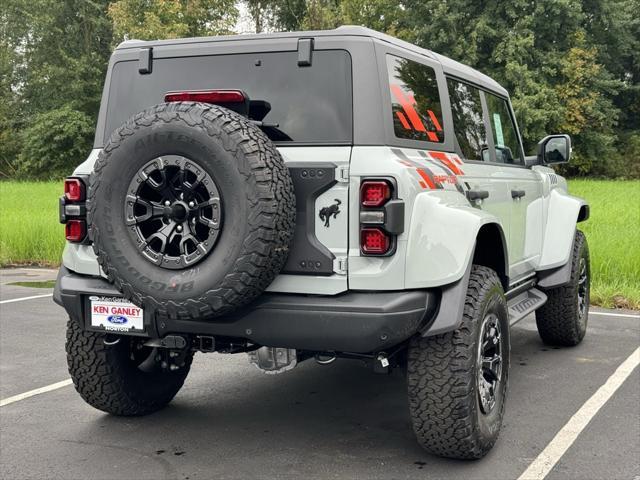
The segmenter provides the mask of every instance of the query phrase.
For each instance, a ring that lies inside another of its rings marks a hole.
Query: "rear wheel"
[[[575,235],[571,259],[571,276],[568,284],[557,288],[544,291],[548,297],[547,303],[536,311],[536,321],[539,334],[544,342],[551,345],[570,346],[578,345],[583,339],[586,333],[588,318],[588,311],[590,300],[590,260],[588,246],[585,235],[581,231],[577,230]]]
[[[87,403],[98,409],[115,415],[130,416],[137,416],[149,414],[161,409],[169,403],[181,388],[189,372],[193,356],[193,352],[188,352],[180,361],[181,365],[174,365],[175,370],[171,369],[166,357],[169,352],[165,349],[148,348],[143,345],[144,339],[135,337],[119,336],[83,331],[75,321],[70,319],[67,326],[66,351],[69,371],[76,389]]]
[[[474,265],[471,272],[461,325],[457,330],[433,337],[414,337],[410,342],[408,353],[408,384],[410,411],[414,429],[419,442],[427,451],[445,457],[467,459],[481,458],[491,449],[497,439],[502,423],[508,378],[510,346],[508,318],[503,288],[496,273],[487,267]]]

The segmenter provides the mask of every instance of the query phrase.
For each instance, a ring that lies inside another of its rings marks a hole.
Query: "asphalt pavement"
[[[71,385],[0,405],[0,478],[5,479],[252,479],[272,478],[295,479],[430,479],[434,478],[516,479],[533,463],[564,426],[640,345],[640,318],[637,312],[601,311],[590,316],[588,333],[580,347],[561,349],[544,346],[538,336],[533,315],[512,329],[512,367],[503,430],[495,447],[484,459],[471,462],[442,459],[425,453],[416,443],[411,429],[404,378],[399,374],[377,376],[355,361],[339,360],[327,367],[308,361],[280,376],[265,375],[249,364],[245,355],[197,354],[187,383],[166,410],[143,418],[114,418],[85,404]],[[19,281],[44,281],[55,277],[55,270],[0,270],[0,399],[4,400],[68,379],[64,347],[66,315],[49,297],[53,289],[7,285]],[[564,452],[546,479],[640,479],[640,368],[635,368]],[[38,298],[8,302],[26,297]]]

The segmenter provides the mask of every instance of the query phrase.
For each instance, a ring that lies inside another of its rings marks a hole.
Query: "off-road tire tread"
[[[579,313],[576,299],[579,279],[579,270],[580,258],[584,248],[586,251],[588,260],[588,246],[586,238],[583,232],[576,230],[573,246],[571,260],[572,264],[570,282],[566,285],[544,291],[548,298],[546,303],[536,311],[536,322],[539,335],[545,344],[559,346],[574,346],[579,344],[584,337],[584,332],[580,331],[577,324]]]
[[[140,416],[150,414],[163,408],[171,401],[181,388],[189,372],[193,357],[192,353],[186,356],[185,364],[180,370],[163,374],[164,387],[162,394],[144,395],[127,387],[123,370],[122,358],[109,354],[110,346],[105,345],[103,341],[105,335],[100,333],[84,331],[75,320],[69,319],[67,324],[66,347],[68,369],[76,389],[83,399],[93,407],[108,413],[120,416]]]
[[[445,457],[463,459],[475,459],[483,457],[492,447],[497,437],[488,443],[477,436],[473,426],[473,412],[477,408],[476,391],[476,380],[473,374],[476,357],[474,337],[481,321],[478,309],[486,295],[498,284],[502,292],[500,280],[495,271],[484,266],[472,265],[461,325],[457,330],[436,336],[412,338],[408,351],[407,373],[410,413],[415,433],[421,446],[431,453]],[[501,403],[498,422],[502,422],[505,401]]]
[[[264,291],[279,273],[286,262],[295,227],[295,198],[293,184],[288,170],[275,146],[264,133],[247,119],[232,111],[218,106],[192,102],[163,103],[135,115],[113,133],[96,162],[91,176],[88,200],[88,221],[91,226],[90,235],[99,264],[109,279],[127,298],[143,308],[153,310],[159,318],[195,319],[221,315],[249,303]],[[246,201],[253,206],[253,214],[248,218],[249,228],[246,238],[238,240],[243,242],[243,248],[234,266],[219,285],[196,298],[190,298],[182,302],[168,301],[152,295],[143,295],[130,283],[124,280],[102,246],[101,233],[91,221],[97,212],[97,202],[101,189],[101,173],[109,161],[110,154],[116,150],[124,139],[134,134],[138,130],[159,122],[186,122],[191,128],[203,130],[235,158],[238,170],[245,180],[256,187],[252,189],[257,195],[248,195]]]

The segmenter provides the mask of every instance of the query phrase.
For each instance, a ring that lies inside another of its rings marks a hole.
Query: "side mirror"
[[[568,134],[559,134],[557,135],[549,135],[542,139],[538,144],[538,148],[537,159],[539,164],[553,164],[569,162],[571,155],[571,140]]]

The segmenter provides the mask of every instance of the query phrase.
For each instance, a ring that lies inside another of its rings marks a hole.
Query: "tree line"
[[[69,173],[90,151],[109,56],[116,45],[127,38],[150,39],[231,34],[239,30],[256,32],[327,29],[346,24],[362,25],[387,33],[461,61],[495,78],[510,91],[527,153],[533,153],[536,142],[548,133],[570,133],[574,143],[574,161],[562,170],[568,175],[640,178],[640,0],[184,0],[4,0],[0,15],[0,178],[58,178]]]

